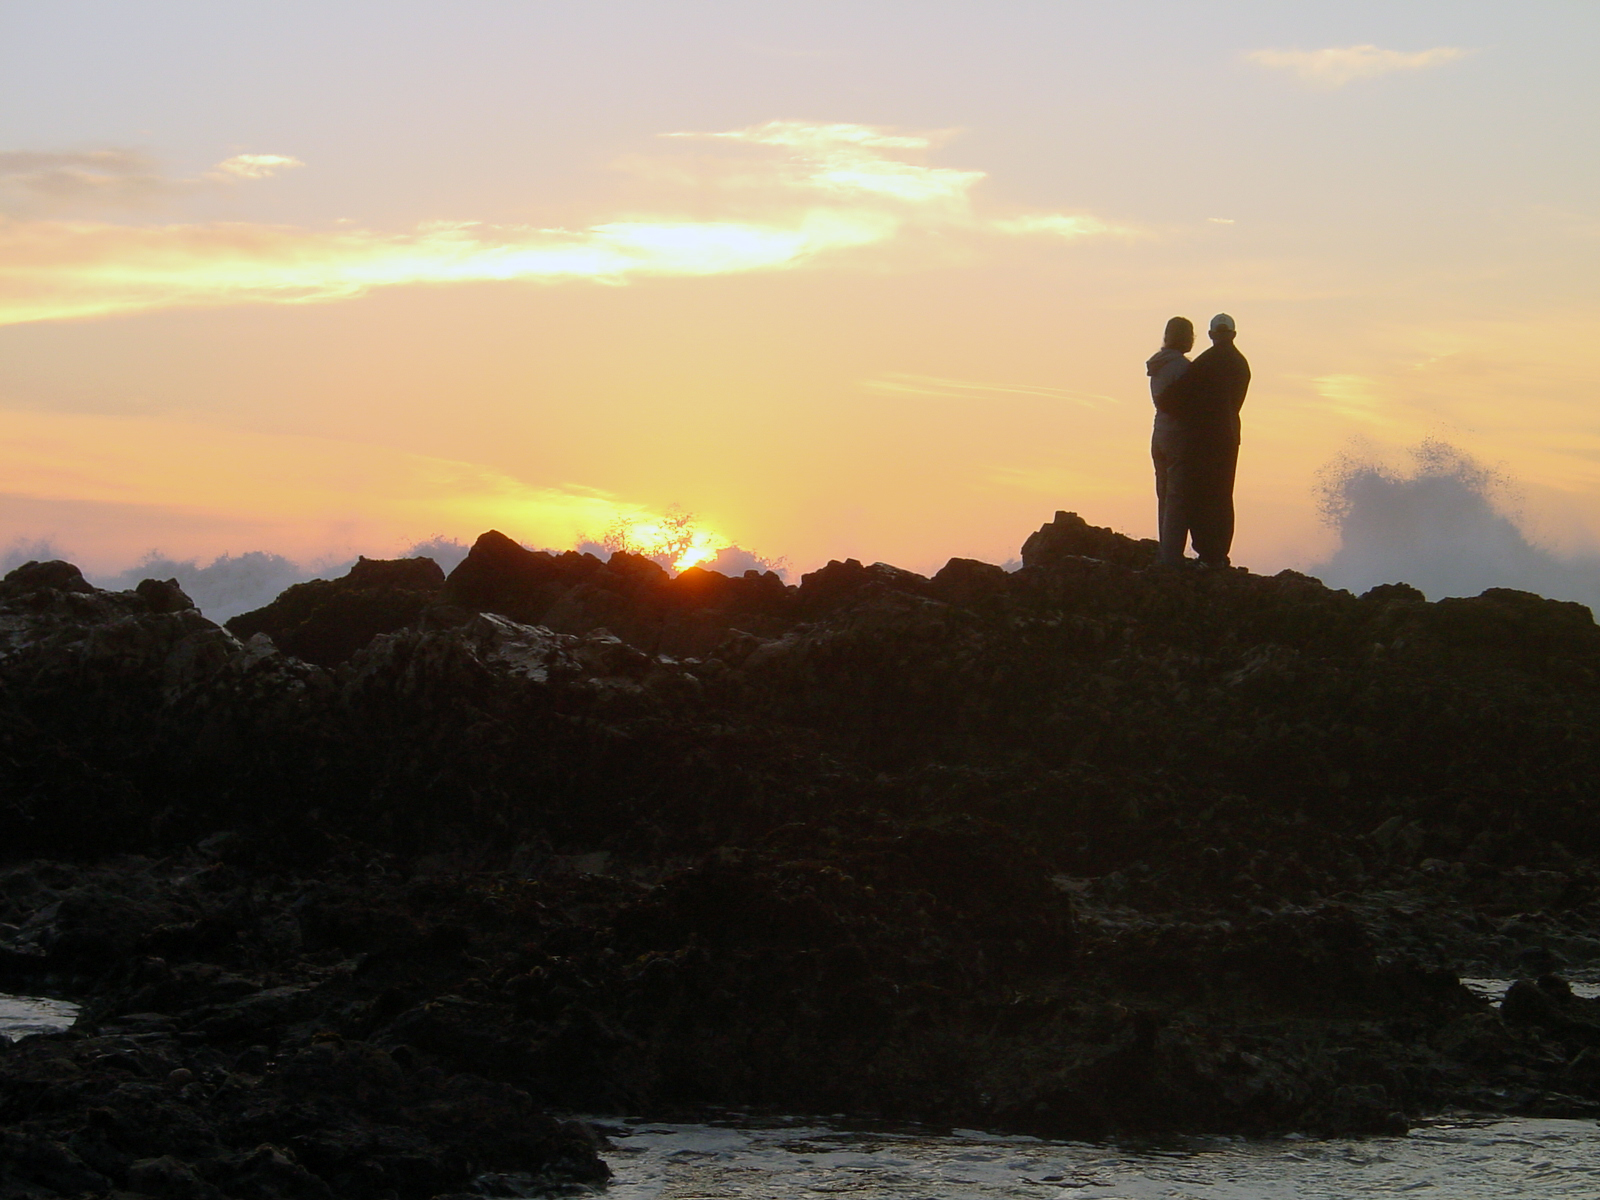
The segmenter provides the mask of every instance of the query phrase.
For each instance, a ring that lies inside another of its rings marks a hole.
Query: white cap
[[[1236,332],[1236,325],[1234,319],[1228,313],[1218,313],[1211,319],[1209,327],[1211,331],[1222,329]]]

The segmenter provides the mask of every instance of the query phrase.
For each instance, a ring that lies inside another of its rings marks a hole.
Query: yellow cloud
[[[1092,408],[1117,403],[1114,397],[1045,386],[985,383],[898,372],[885,372],[859,383],[861,390],[894,396],[911,395],[975,400],[988,399],[1028,399],[1069,403]]]
[[[1324,400],[1331,411],[1343,416],[1367,422],[1382,422],[1386,419],[1382,412],[1385,400],[1381,386],[1376,380],[1356,374],[1330,374],[1313,379],[1313,383],[1318,394]]]
[[[1129,226],[1112,223],[1089,215],[1049,214],[1033,214],[1019,217],[995,220],[989,223],[990,228],[1002,233],[1014,235],[1050,235],[1072,240],[1096,236],[1113,236],[1127,238],[1148,236],[1145,232]]]
[[[541,282],[578,279],[617,284],[642,276],[695,276],[793,268],[832,253],[890,241],[905,230],[920,228],[968,238],[1000,234],[1077,239],[1100,236],[1134,236],[1135,230],[1085,214],[1039,213],[988,221],[972,214],[969,194],[984,172],[930,167],[892,156],[930,147],[936,135],[904,135],[869,126],[782,121],[724,133],[666,135],[715,139],[784,152],[779,161],[739,168],[737,187],[766,187],[757,204],[741,199],[738,219],[642,219],[606,222],[575,230],[432,221],[404,234],[362,230],[339,221],[331,231],[240,223],[137,225],[82,221],[0,219],[0,324],[87,317],[181,306],[319,302],[351,297],[379,287],[513,280]],[[246,154],[222,161],[210,178],[258,179],[302,164],[286,155]]]
[[[987,176],[983,171],[929,167],[889,157],[886,151],[904,152],[927,149],[945,135],[902,135],[876,127],[848,124],[816,124],[797,121],[775,121],[747,129],[707,133],[684,131],[663,135],[671,138],[719,140],[786,149],[796,153],[776,167],[775,177],[790,186],[823,190],[842,195],[859,194],[915,204],[936,203],[966,205],[969,191]]]
[[[814,123],[795,120],[774,120],[761,125],[739,130],[708,133],[684,131],[663,135],[675,138],[708,138],[819,150],[842,146],[851,146],[878,149],[926,149],[945,134],[908,135],[891,133],[879,127],[845,123]]]
[[[229,176],[246,179],[267,178],[283,170],[304,167],[304,162],[290,156],[267,154],[242,154],[231,157],[217,164],[216,171]]]
[[[1306,51],[1302,50],[1265,49],[1247,53],[1246,59],[1268,68],[1292,71],[1304,81],[1316,86],[1336,88],[1357,80],[1395,72],[1425,69],[1461,59],[1472,51],[1458,47],[1439,47],[1412,53],[1383,49],[1371,43]]]
[[[227,224],[138,227],[98,223],[0,222],[0,325],[192,305],[317,302],[351,297],[377,287],[501,280],[547,281],[580,277],[614,283],[639,275],[701,275],[789,267],[829,250],[872,242],[891,232],[881,221],[822,211],[807,215],[792,227],[728,222],[615,222],[574,231],[455,224],[426,226],[410,234],[388,235],[358,230],[319,232],[272,226]]]

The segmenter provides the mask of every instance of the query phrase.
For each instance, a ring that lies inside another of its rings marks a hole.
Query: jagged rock
[[[1426,596],[1418,589],[1406,583],[1394,583],[1374,586],[1360,596],[1362,600],[1377,603],[1393,602],[1412,603],[1426,603]]]
[[[172,1155],[137,1160],[127,1168],[127,1185],[134,1191],[166,1200],[221,1200],[223,1194],[219,1189],[203,1180],[193,1167]]]
[[[738,579],[692,567],[674,578],[648,557],[619,552],[606,561],[572,552],[559,555],[526,550],[494,530],[480,537],[467,557],[451,575],[446,594],[453,605],[472,611],[497,613],[526,624],[539,624],[561,633],[586,634],[601,629],[648,653],[704,657],[736,628],[764,637],[781,631],[790,623],[792,593],[775,574],[750,571]]]
[[[869,595],[889,591],[898,591],[922,595],[929,594],[927,578],[881,562],[864,567],[856,558],[841,561],[833,560],[819,570],[803,575],[798,596],[801,612],[810,617],[821,615]]]
[[[0,594],[9,597],[47,589],[83,593],[88,593],[96,590],[83,577],[81,572],[75,565],[59,560],[44,561],[31,561],[10,571],[0,583]]]
[[[41,1135],[17,1129],[0,1130],[0,1186],[9,1195],[29,1196],[74,1195],[91,1192],[103,1194],[111,1189],[111,1181],[87,1166],[78,1155],[62,1143]]]
[[[311,1173],[283,1148],[263,1143],[250,1153],[227,1156],[210,1165],[211,1172],[226,1186],[228,1195],[240,1197],[244,1200],[334,1200],[334,1193],[326,1181]],[[177,1200],[192,1200],[187,1195]],[[222,1194],[213,1189],[213,1194]]]
[[[152,579],[144,579],[135,588],[136,593],[143,597],[152,612],[161,613],[173,613],[196,607],[175,579],[160,581]]]
[[[363,557],[339,580],[312,580],[292,586],[268,606],[233,617],[226,625],[240,639],[266,633],[282,651],[321,666],[335,667],[378,636],[414,623],[440,596],[446,582],[442,571],[432,559],[372,560]]]
[[[882,564],[832,563],[790,589],[773,574],[664,573],[646,559],[537,554],[489,533],[443,586],[427,563],[362,563],[334,587],[348,632],[362,596],[418,596],[413,615],[323,668],[259,630],[243,642],[187,608],[70,583],[0,587],[0,802],[8,855],[39,860],[0,868],[0,974],[87,1001],[73,1035],[0,1046],[0,1087],[30,1122],[28,1153],[125,1190],[134,1171],[154,1190],[418,1199],[469,1189],[473,1171],[541,1161],[598,1180],[595,1146],[540,1115],[541,1106],[649,1112],[711,1102],[1007,1124],[1059,1134],[1139,1129],[1397,1129],[1405,1113],[1522,1087],[1530,1106],[1600,1102],[1589,1009],[1542,984],[1514,987],[1502,1019],[1455,981],[1464,962],[1502,971],[1524,946],[1547,946],[1578,969],[1600,962],[1591,909],[1600,894],[1600,817],[1586,798],[1600,765],[1600,642],[1587,613],[1513,592],[1433,605],[1397,587],[1360,599],[1294,572],[1137,573],[1145,546],[1063,514],[1033,537],[1021,572],[956,558],[930,580]]]
[[[1426,610],[1430,632],[1454,646],[1468,646],[1500,652],[1539,653],[1593,653],[1600,644],[1600,632],[1588,607],[1577,602],[1550,600],[1527,592],[1493,587],[1472,598],[1444,598]]]
[[[1158,544],[1152,539],[1133,540],[1106,527],[1091,526],[1077,513],[1058,511],[1052,521],[1042,527],[1024,542],[1021,555],[1025,567],[1044,567],[1059,563],[1063,557],[1085,557],[1136,569],[1150,566],[1155,560]]]
[[[592,555],[569,552],[560,555],[528,550],[494,529],[478,538],[464,560],[449,575],[445,596],[450,603],[473,611],[497,613],[524,623],[537,623],[561,594],[606,565]]]
[[[930,591],[938,598],[952,604],[971,606],[992,597],[1004,595],[1008,589],[1010,577],[1003,567],[971,559],[951,558],[930,581]]]
[[[430,592],[441,589],[445,582],[444,573],[433,559],[425,557],[391,560],[375,560],[361,556],[342,579],[350,588],[364,590],[384,588]]]
[[[1576,997],[1567,980],[1555,974],[1544,974],[1536,980],[1520,979],[1512,984],[1501,1003],[1501,1018],[1511,1025],[1539,1027],[1588,1047],[1600,1049],[1600,1000]]]

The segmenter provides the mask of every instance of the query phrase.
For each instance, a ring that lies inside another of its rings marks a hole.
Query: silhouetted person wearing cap
[[[1152,432],[1151,451],[1158,504],[1158,531],[1166,528],[1168,501],[1168,473],[1181,456],[1183,427],[1176,414],[1161,411],[1160,404],[1162,395],[1191,365],[1187,355],[1194,345],[1195,335],[1193,324],[1187,318],[1179,316],[1170,319],[1166,325],[1162,348],[1146,362],[1153,402],[1157,405]],[[1166,565],[1178,565],[1183,557],[1183,544],[1180,540],[1169,563],[1164,542],[1161,560]]]
[[[1240,437],[1239,414],[1251,379],[1248,363],[1235,346],[1236,326],[1232,317],[1223,312],[1212,318],[1209,331],[1213,346],[1193,360],[1188,369],[1154,397],[1158,411],[1173,417],[1180,432],[1174,439],[1178,453],[1166,473],[1167,493],[1160,534],[1162,563],[1181,564],[1185,543],[1191,540],[1202,567],[1224,568],[1230,565],[1229,553],[1234,531],[1233,491]]]

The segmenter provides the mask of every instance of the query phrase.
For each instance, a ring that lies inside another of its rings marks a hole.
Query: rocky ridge
[[[84,999],[75,1031],[0,1047],[0,1113],[11,1126],[0,1195],[122,1191],[158,1196],[441,1195],[515,1171],[523,1188],[599,1181],[604,1147],[550,1110],[662,1112],[711,1104],[870,1114],[1083,1135],[1159,1130],[1387,1130],[1444,1105],[1564,1114],[1600,1112],[1599,1015],[1564,980],[1600,963],[1600,815],[1595,798],[1600,635],[1587,609],[1505,590],[1431,604],[1402,584],[1351,597],[1303,576],[1147,571],[1152,548],[1063,513],[1027,540],[1019,572],[957,558],[930,579],[885,565],[835,562],[788,587],[774,575],[667,574],[644,558],[538,554],[487,533],[448,579],[426,560],[359,563],[345,579],[305,584],[221,629],[197,614],[172,582],[100,593],[67,563],[28,564],[0,582],[1,985]],[[1520,976],[1500,1009],[1462,987],[1460,976]]]

